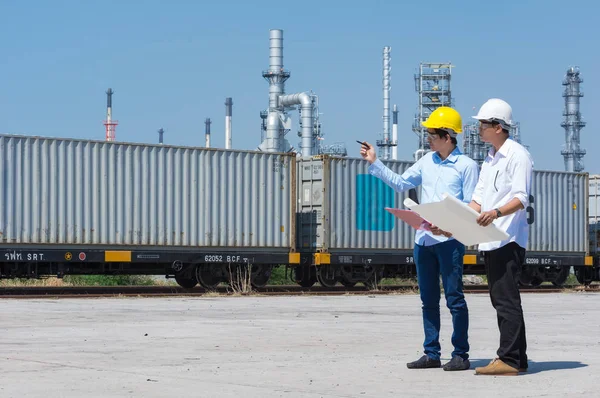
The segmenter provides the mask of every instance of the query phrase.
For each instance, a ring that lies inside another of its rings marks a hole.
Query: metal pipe
[[[285,107],[295,105],[301,105],[301,121],[302,125],[301,134],[301,152],[303,157],[312,156],[313,152],[313,104],[310,95],[304,93],[299,93],[280,96],[279,101],[280,106]],[[267,124],[267,128],[269,128],[269,124]]]
[[[266,121],[266,130],[267,132],[263,147],[264,150],[268,152],[277,152],[281,151],[281,130],[281,122],[278,111],[274,110],[275,111],[269,111]]]
[[[284,94],[284,85],[285,79],[283,79],[281,75],[283,71],[283,31],[279,29],[270,30],[269,72],[271,75],[269,90],[269,107],[274,109],[279,107],[278,100],[279,96]]]
[[[417,161],[428,152],[429,152],[427,149],[421,148],[416,151],[415,150],[414,156],[414,160]]]

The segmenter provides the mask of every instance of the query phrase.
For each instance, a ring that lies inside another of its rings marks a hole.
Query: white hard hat
[[[501,123],[504,128],[508,129],[513,126],[512,113],[512,109],[510,105],[502,99],[492,98],[482,105],[477,115],[473,117],[474,119],[488,121],[496,121]]]

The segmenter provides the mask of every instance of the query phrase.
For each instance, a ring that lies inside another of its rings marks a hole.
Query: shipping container
[[[24,245],[101,246],[210,248],[292,250],[295,246],[295,206],[296,174],[295,155],[201,148],[1,135],[0,143],[0,246],[9,248]]]
[[[325,252],[346,251],[358,251],[366,249],[373,251],[396,251],[400,249],[413,250],[414,230],[385,210],[385,207],[397,208],[404,207],[402,203],[409,192],[399,194],[380,180],[368,173],[368,162],[361,159],[346,158],[320,157],[298,160],[298,190],[300,197],[299,210],[301,214],[298,237],[299,249],[312,249]],[[411,166],[413,162],[386,161],[385,164],[395,172],[401,174]]]
[[[600,252],[600,175],[589,175],[589,207],[588,211],[589,217],[590,251],[596,253]]]
[[[587,209],[588,201],[588,174],[557,171],[546,171],[534,170],[531,191],[533,201],[527,210],[531,219],[533,214],[533,222],[530,226],[529,240],[527,250],[531,252],[546,252],[569,253],[584,255],[589,252],[588,221]]]

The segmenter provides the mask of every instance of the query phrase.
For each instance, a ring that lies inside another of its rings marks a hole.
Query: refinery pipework
[[[570,67],[567,72],[562,84],[565,88],[563,94],[565,101],[565,108],[563,112],[564,119],[561,125],[565,130],[565,148],[561,152],[564,158],[565,166],[565,171],[574,172],[580,172],[584,170],[583,159],[586,151],[580,147],[580,131],[586,125],[582,120],[580,109],[580,98],[584,96],[580,89],[580,85],[583,81],[578,67]]]
[[[287,152],[292,148],[285,136],[290,129],[290,121],[286,111],[300,106],[301,141],[300,148],[302,156],[310,156],[316,153],[315,112],[313,111],[315,106],[315,96],[304,92],[285,95],[285,82],[290,76],[290,72],[285,70],[283,66],[283,31],[279,29],[271,29],[270,34],[269,61],[269,69],[262,72],[262,76],[269,82],[269,106],[266,117],[266,136],[258,149],[268,152]]]

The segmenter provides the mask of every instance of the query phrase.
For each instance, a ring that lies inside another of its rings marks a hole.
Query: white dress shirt
[[[496,153],[493,147],[489,152],[482,166],[477,185],[473,194],[473,200],[481,205],[481,212],[489,211],[502,207],[514,198],[518,198],[524,207],[516,212],[499,218],[493,221],[495,225],[509,235],[507,240],[479,244],[479,251],[488,251],[497,249],[511,242],[515,242],[520,246],[526,249],[528,240],[529,228],[526,209],[528,207],[531,188],[533,161],[530,154],[523,146],[509,138]]]

